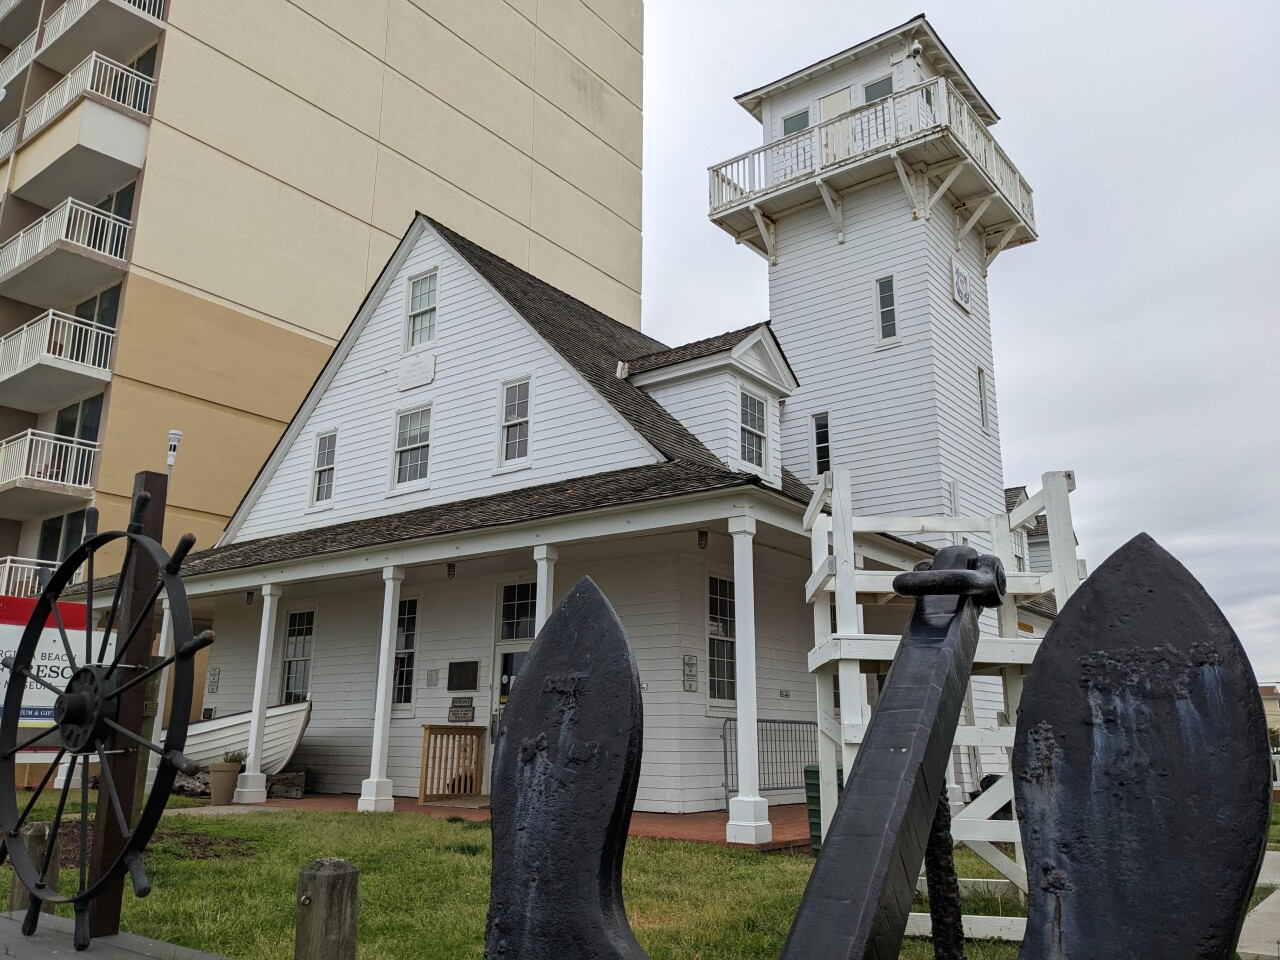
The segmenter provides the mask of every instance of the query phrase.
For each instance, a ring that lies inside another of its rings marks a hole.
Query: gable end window
[[[395,447],[395,485],[426,481],[428,474],[431,407],[425,407],[398,414]]]
[[[896,310],[896,300],[894,286],[894,281],[892,277],[886,277],[876,280],[876,287],[878,324],[878,336],[880,340],[888,340],[897,337]]]
[[[503,388],[503,400],[501,442],[502,451],[501,462],[505,465],[525,461],[528,457],[530,418],[530,381],[526,379],[507,384]]]
[[[400,705],[412,704],[414,691],[414,667],[416,643],[418,608],[417,598],[401,599],[398,608],[396,645],[393,687],[393,703]]]
[[[337,432],[330,431],[319,435],[317,439],[313,472],[312,497],[313,506],[326,503],[332,499],[333,493]]]
[[[783,119],[783,137],[805,130],[810,126],[810,114],[808,108]]]
[[[314,639],[315,611],[296,611],[288,615],[282,671],[282,700],[285,705],[307,701],[309,696]]]
[[[887,97],[893,93],[893,82],[892,75],[873,82],[864,86],[864,103],[869,104]]]
[[[708,653],[710,698],[714,700],[736,701],[736,632],[734,583],[730,580],[717,577],[708,577]]]
[[[814,438],[814,456],[815,474],[820,475],[831,470],[829,428],[829,415],[825,413],[814,414],[813,420]]]
[[[746,463],[763,469],[765,461],[767,428],[767,406],[764,400],[743,390],[741,394],[741,459]]]
[[[408,301],[407,346],[411,348],[434,342],[436,334],[436,315],[437,273],[433,272],[409,281]]]

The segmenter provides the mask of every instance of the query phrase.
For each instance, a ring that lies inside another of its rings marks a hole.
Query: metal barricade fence
[[[818,763],[818,727],[816,721],[776,720],[757,720],[760,789],[762,793],[804,789],[804,767]],[[737,720],[730,717],[723,722],[721,736],[723,741],[725,806],[738,787]]]

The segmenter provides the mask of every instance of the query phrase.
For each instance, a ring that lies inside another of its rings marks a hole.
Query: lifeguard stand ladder
[[[825,473],[806,512],[803,524],[811,536],[813,573],[807,584],[807,597],[813,608],[815,644],[809,656],[809,669],[816,676],[822,823],[824,837],[837,801],[837,761],[848,777],[872,711],[862,673],[862,661],[892,661],[901,637],[865,633],[859,595],[892,596],[892,581],[900,570],[864,570],[856,538],[870,534],[931,536],[970,535],[991,543],[980,548],[1001,558],[1008,580],[1007,602],[996,611],[996,635],[980,638],[973,672],[998,672],[1002,679],[1005,709],[994,726],[960,725],[952,748],[1001,748],[1011,755],[1022,682],[1039,646],[1040,638],[1020,636],[1017,604],[1051,592],[1059,609],[1078,587],[1086,572],[1077,557],[1069,496],[1076,486],[1073,471],[1044,473],[1041,490],[1009,513],[983,517],[932,516],[914,517],[852,515],[852,472],[846,469]],[[982,881],[984,887],[1027,893],[1027,874],[1023,864],[1017,821],[990,818],[1013,800],[1013,782],[1007,773],[977,799],[953,814],[952,834],[1005,877],[1007,881]],[[1047,573],[1014,570],[1014,532],[1033,526],[1042,513],[1046,519],[1051,567]],[[964,916],[965,934],[970,937],[1022,940],[1026,921],[1019,917]],[[929,915],[912,913],[908,924],[907,935],[929,936]],[[842,711],[837,721],[834,680],[838,675]],[[1000,841],[1016,845],[1012,859],[994,845]],[[832,633],[831,606],[834,593],[836,631]]]

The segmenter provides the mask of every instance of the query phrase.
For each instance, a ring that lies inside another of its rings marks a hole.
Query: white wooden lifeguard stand
[[[863,604],[893,597],[892,579],[901,571],[863,569],[856,538],[876,534],[928,536],[973,535],[976,541],[989,539],[992,547],[976,546],[1002,559],[1008,580],[1006,603],[995,612],[996,634],[979,639],[974,674],[998,672],[1003,680],[1005,710],[995,726],[961,725],[952,748],[998,748],[1012,753],[1017,710],[1025,677],[1041,639],[1020,635],[1017,604],[1051,592],[1059,609],[1080,585],[1085,571],[1077,558],[1069,495],[1076,488],[1073,471],[1051,472],[1042,476],[1042,489],[1011,512],[981,517],[931,516],[855,516],[852,511],[852,472],[839,468],[824,475],[805,514],[805,527],[811,534],[813,573],[807,584],[807,597],[813,608],[815,643],[808,660],[817,682],[822,833],[825,837],[837,803],[837,763],[848,778],[872,712],[862,661],[888,662],[895,656],[901,637],[864,633]],[[976,800],[953,812],[952,835],[999,871],[1018,892],[1027,893],[1027,874],[1022,860],[1017,821],[989,819],[1013,799],[1012,775],[1006,773]],[[1046,517],[1051,565],[1049,572],[1026,572],[1014,570],[1014,533],[1033,526],[1041,513]],[[1026,920],[1020,917],[965,916],[966,936],[1022,940]],[[928,914],[911,914],[907,934],[929,936],[930,924]],[[994,843],[1015,843],[1015,858],[1009,858]],[[835,707],[835,680],[838,676],[842,709]],[[835,631],[831,611],[834,596]]]

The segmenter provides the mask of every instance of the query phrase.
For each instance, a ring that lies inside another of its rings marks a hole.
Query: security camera
[[[913,57],[918,57],[922,54],[923,50],[922,44],[918,41],[912,43],[910,50],[910,55]]]

